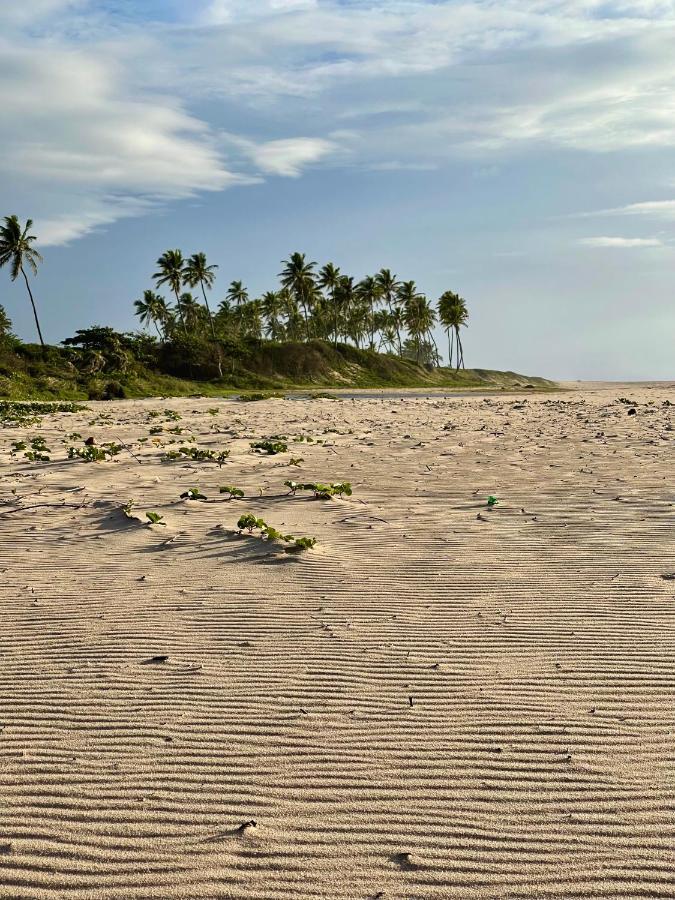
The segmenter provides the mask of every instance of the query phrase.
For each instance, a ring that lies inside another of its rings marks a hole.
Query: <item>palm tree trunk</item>
[[[455,332],[457,344],[456,355],[456,371],[459,371],[460,365],[460,348],[461,346],[459,332],[459,328],[455,325]]]
[[[402,355],[402,345],[399,326],[397,318],[394,318],[394,322],[396,333],[398,348],[398,354],[400,358]],[[388,304],[390,313],[393,318],[393,309],[391,295],[388,299]]]
[[[182,309],[180,304],[178,292],[174,291],[176,299],[176,304],[179,315],[180,320],[182,325],[185,336],[188,337],[188,333]]]
[[[449,357],[448,366],[450,367],[452,366],[453,346],[453,331],[450,329],[447,330],[449,353]]]
[[[34,300],[27,276],[22,266],[21,266],[20,270],[24,278],[29,295],[30,300],[39,337],[42,348],[44,348],[45,344],[41,330]]]
[[[213,319],[206,294],[203,281],[199,281],[207,310],[213,340],[216,351],[219,376],[221,378],[223,377],[222,366],[222,361],[220,347],[217,341]]]
[[[459,335],[459,330],[458,328],[457,338],[459,342],[460,355],[461,359],[461,365],[462,369],[465,369],[464,359],[463,354],[463,347],[460,336]]]

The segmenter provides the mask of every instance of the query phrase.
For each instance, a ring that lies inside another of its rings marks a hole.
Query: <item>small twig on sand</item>
[[[138,464],[142,464],[141,460],[119,437],[115,438],[130,455],[135,459]]]

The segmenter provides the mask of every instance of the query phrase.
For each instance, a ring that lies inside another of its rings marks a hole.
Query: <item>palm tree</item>
[[[182,252],[178,249],[165,251],[157,261],[158,270],[153,276],[155,283],[158,288],[165,284],[168,285],[175,295],[177,307],[185,335],[187,336],[187,329],[183,314],[179,300],[179,294],[183,285],[184,275],[183,269],[184,263]]]
[[[196,331],[199,325],[203,323],[205,310],[197,301],[195,297],[189,292],[183,292],[178,299],[178,310],[182,320],[185,323],[186,329],[192,332]]]
[[[283,269],[279,275],[283,287],[291,291],[298,303],[302,306],[305,323],[306,337],[310,340],[310,331],[308,317],[308,313],[316,288],[314,277],[315,262],[306,262],[304,253],[292,253],[289,260],[282,261]]]
[[[227,300],[238,306],[248,302],[249,296],[248,292],[244,287],[241,281],[232,281],[227,291]]]
[[[448,337],[449,353],[449,366],[452,366],[453,354],[453,342],[455,351],[456,369],[464,368],[463,349],[460,334],[460,326],[467,326],[469,314],[465,300],[457,294],[451,291],[446,291],[439,299],[438,303],[439,319],[446,331]]]
[[[387,304],[391,318],[391,322],[396,332],[398,347],[398,355],[402,356],[402,347],[400,331],[400,314],[395,317],[393,304],[400,283],[399,282],[396,275],[393,275],[389,269],[383,269],[374,277],[383,299]]]
[[[375,347],[374,335],[375,333],[375,308],[381,296],[380,291],[375,277],[371,276],[366,276],[357,286],[357,294],[367,304],[368,310],[368,328],[370,340],[370,349],[374,351]]]
[[[318,284],[321,289],[328,292],[330,299],[330,304],[332,315],[332,328],[334,345],[337,345],[338,335],[338,317],[339,309],[336,300],[336,294],[340,281],[340,269],[330,262],[322,267],[319,273],[319,279]]]
[[[218,366],[219,376],[222,377],[222,363],[220,349],[217,345],[217,340],[213,318],[208,301],[205,288],[212,289],[215,279],[215,270],[219,267],[215,264],[207,265],[206,253],[200,252],[192,255],[184,265],[184,281],[192,288],[200,285],[208,316],[213,341],[217,348]]]
[[[0,268],[9,262],[11,280],[15,281],[20,274],[24,277],[32,308],[41,346],[45,346],[33,296],[25,269],[26,264],[36,276],[38,268],[38,263],[43,261],[40,253],[31,246],[36,237],[29,233],[34,222],[29,218],[23,230],[16,215],[4,217],[4,223],[0,228]]]
[[[409,281],[401,284],[398,292],[398,296],[403,305],[403,318],[415,346],[417,364],[421,362],[422,339],[429,334],[436,319],[436,314],[425,296],[418,291],[414,281]]]
[[[160,332],[158,323],[161,323],[164,330],[169,312],[164,298],[152,290],[145,290],[143,294],[143,298],[135,301],[134,305],[136,310],[136,314],[139,318],[142,325],[151,322],[156,328],[158,336],[162,341],[166,335]]]
[[[280,318],[283,313],[283,307],[279,292],[266,291],[261,298],[261,304],[262,314],[266,322],[265,329],[265,335],[273,341],[278,341],[282,339],[284,330]]]
[[[208,265],[206,255],[202,252],[193,254],[184,264],[183,273],[184,282],[193,289],[199,285],[201,289],[206,308],[212,325],[212,319],[211,312],[206,293],[206,288],[212,289],[215,279],[215,271],[218,267],[216,264]],[[212,326],[212,334],[215,341],[215,332]]]

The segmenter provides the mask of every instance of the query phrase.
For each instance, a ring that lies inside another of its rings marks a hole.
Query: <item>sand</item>
[[[0,429],[0,898],[162,898],[396,898],[675,898],[675,584],[675,543],[675,390],[672,385],[595,387],[562,394],[481,397],[240,402],[193,399],[89,404],[89,412],[45,417],[40,426]],[[238,515],[249,511],[286,532],[318,538],[315,549],[295,555],[253,537],[233,536]],[[75,430],[100,442],[122,440],[131,449],[102,464],[66,459],[64,435]],[[199,447],[232,450],[228,462],[161,462],[160,455],[192,432]],[[354,496],[323,501],[286,493],[283,481],[351,481]],[[45,435],[53,461],[34,464],[8,453],[12,441],[36,434]],[[274,434],[289,435],[289,453],[257,457],[248,442]],[[217,491],[222,483],[242,487],[247,499],[225,501]],[[194,486],[215,502],[179,500],[180,493]],[[142,525],[147,509],[163,515],[166,526]],[[127,519],[119,508],[133,498],[140,519]],[[168,421],[164,409],[179,411],[181,422]]]

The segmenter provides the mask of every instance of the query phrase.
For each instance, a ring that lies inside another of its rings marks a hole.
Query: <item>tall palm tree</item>
[[[136,310],[136,314],[139,318],[142,325],[151,322],[154,326],[161,341],[166,337],[165,333],[160,333],[159,323],[161,323],[164,330],[169,312],[163,297],[151,290],[145,290],[143,294],[143,298],[135,301],[134,305]]]
[[[336,292],[338,288],[340,280],[340,269],[330,262],[322,267],[319,273],[319,278],[318,283],[320,288],[328,293],[330,299],[330,303],[332,323],[333,343],[337,346],[338,334],[338,319],[339,309],[336,300]]]
[[[232,281],[226,293],[227,299],[230,303],[234,303],[237,307],[249,301],[249,296],[248,292],[241,281]]]
[[[389,312],[391,315],[391,322],[396,332],[399,356],[402,356],[402,346],[399,321],[401,316],[394,316],[394,302],[399,285],[396,275],[392,274],[389,269],[382,269],[375,277],[376,282],[381,294],[382,298],[387,304]]]
[[[179,295],[183,285],[184,279],[184,263],[182,252],[178,249],[164,251],[157,261],[158,270],[153,276],[157,289],[165,284],[173,291],[176,300],[176,304],[183,329],[187,337],[187,328],[179,300]]]
[[[29,296],[41,346],[45,346],[34,299],[25,269],[26,264],[36,276],[38,268],[38,263],[43,261],[39,252],[31,246],[36,237],[29,233],[34,222],[29,218],[23,230],[16,215],[4,217],[4,223],[0,228],[0,268],[9,263],[11,280],[15,281],[20,274],[23,276]]]
[[[356,295],[354,283],[354,278],[350,276],[341,275],[339,279],[337,288],[335,294],[335,300],[338,312],[339,331],[345,339],[351,336],[348,324],[352,316],[352,311],[356,301]]]
[[[213,319],[206,292],[206,288],[212,289],[215,279],[215,271],[218,267],[216,264],[208,265],[205,253],[201,252],[192,255],[185,263],[183,269],[183,278],[185,283],[190,287],[194,289],[199,285],[201,289],[209,320],[213,339],[217,340],[213,323]]]
[[[467,326],[469,316],[466,301],[459,295],[451,291],[445,291],[439,299],[438,304],[439,319],[448,336],[449,354],[449,366],[452,366],[453,354],[453,343],[457,370],[464,367],[463,349],[460,334],[460,326]]]
[[[374,351],[375,347],[374,334],[375,336],[375,315],[376,307],[381,295],[380,291],[376,278],[372,276],[367,276],[357,284],[357,293],[368,307],[368,325],[370,349]]]
[[[212,338],[216,347],[219,376],[222,377],[222,363],[220,349],[217,344],[217,340],[213,318],[206,293],[206,288],[212,289],[215,279],[215,270],[219,267],[215,264],[208,265],[205,253],[200,252],[192,255],[184,264],[184,280],[193,290],[198,284],[201,288],[208,316]]]
[[[265,335],[273,341],[282,340],[284,328],[280,320],[283,313],[283,307],[279,292],[271,291],[266,291],[260,299],[263,318],[264,318],[266,323],[265,328]]]
[[[178,299],[178,311],[188,331],[193,332],[197,331],[199,326],[204,323],[205,310],[190,292],[183,292]]]
[[[305,322],[306,338],[311,339],[308,314],[316,289],[314,270],[316,262],[306,262],[305,254],[294,252],[288,260],[282,261],[283,269],[279,274],[282,286],[292,292],[296,300],[302,308]]]
[[[425,296],[418,291],[414,281],[402,282],[399,289],[398,296],[403,305],[403,315],[405,324],[415,345],[416,351],[416,360],[419,365],[421,361],[422,341],[425,336],[429,334],[436,320],[436,314]]]

